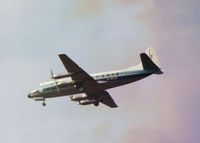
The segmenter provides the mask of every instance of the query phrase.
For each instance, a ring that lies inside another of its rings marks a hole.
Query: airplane
[[[51,76],[52,80],[48,82],[40,83],[37,89],[34,90],[28,94],[28,98],[32,98],[36,101],[43,101],[41,105],[46,106],[45,99],[48,98],[58,97],[65,96],[70,96],[71,100],[77,102],[81,105],[88,105],[92,104],[97,107],[101,103],[110,107],[114,108],[118,107],[110,95],[106,90],[112,88],[120,86],[134,82],[140,80],[153,74],[163,74],[160,67],[158,58],[156,52],[154,48],[148,48],[145,53],[140,54],[141,61],[138,65],[121,70],[112,71],[94,74],[89,74],[80,67],[71,59],[67,55],[63,54],[58,55],[68,73],[58,74],[54,75],[51,69]],[[77,96],[73,94],[81,94]]]

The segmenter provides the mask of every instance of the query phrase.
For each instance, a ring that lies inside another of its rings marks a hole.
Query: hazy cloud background
[[[0,129],[0,142],[4,143],[17,142],[47,142],[51,143],[56,142],[70,142],[74,143],[79,142],[91,143],[106,142],[125,142],[129,143],[138,142],[148,142],[153,143],[164,142],[196,142],[200,141],[199,132],[200,132],[199,99],[199,86],[200,82],[199,75],[200,70],[199,59],[199,41],[200,35],[199,22],[199,2],[195,0],[188,1],[184,0],[167,1],[149,0],[140,1],[138,0],[76,0],[72,1],[68,0],[45,0],[41,1],[37,0],[0,0],[0,69],[1,81],[0,85],[1,89],[0,112],[1,116]],[[49,80],[50,75],[49,71],[51,67],[56,72],[66,72],[57,55],[60,53],[66,53],[83,68],[90,73],[106,71],[125,68],[136,64],[140,62],[139,53],[144,51],[151,46],[156,48],[164,74],[160,76],[154,75],[138,82],[110,90],[108,90],[119,106],[117,109],[110,109],[102,105],[98,108],[91,106],[79,106],[69,100],[68,97],[64,97],[47,100],[47,105],[44,109],[39,102],[35,102],[27,98],[28,92],[36,87],[37,83]]]

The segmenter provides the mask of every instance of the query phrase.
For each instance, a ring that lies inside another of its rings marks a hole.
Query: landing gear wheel
[[[46,106],[45,99],[44,99],[42,103],[42,106]]]
[[[95,104],[93,105],[98,106],[99,104],[99,102],[97,101],[93,103]]]

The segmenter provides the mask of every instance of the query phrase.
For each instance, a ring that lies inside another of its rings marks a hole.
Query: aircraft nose
[[[32,98],[31,94],[29,92],[28,97],[28,98]]]

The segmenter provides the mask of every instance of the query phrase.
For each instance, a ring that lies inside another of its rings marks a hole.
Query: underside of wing
[[[104,93],[100,95],[101,100],[99,101],[102,103],[112,108],[114,108],[119,107],[117,105],[112,98],[108,92],[104,91]]]
[[[74,82],[76,83],[77,87],[80,87],[84,89],[83,92],[87,94],[90,98],[92,97],[96,99],[97,101],[102,103],[112,108],[118,107],[112,98],[109,94],[109,93],[105,91],[97,81],[96,81],[86,72],[73,61],[66,55],[64,54],[59,55],[59,56],[66,69],[69,73],[72,73],[71,77]]]
[[[59,56],[62,62],[65,67],[66,70],[70,73],[72,73],[72,77],[71,75],[72,80],[89,79],[92,77],[88,74],[80,67],[66,55],[64,54],[60,54]]]
[[[76,82],[77,86],[83,88],[84,88],[84,92],[90,94],[94,94],[92,93],[102,91],[102,89],[96,81],[86,72],[73,61],[66,55],[64,54],[63,54],[59,55],[59,56],[66,69],[69,73],[72,73],[72,76],[71,77],[74,82]]]

